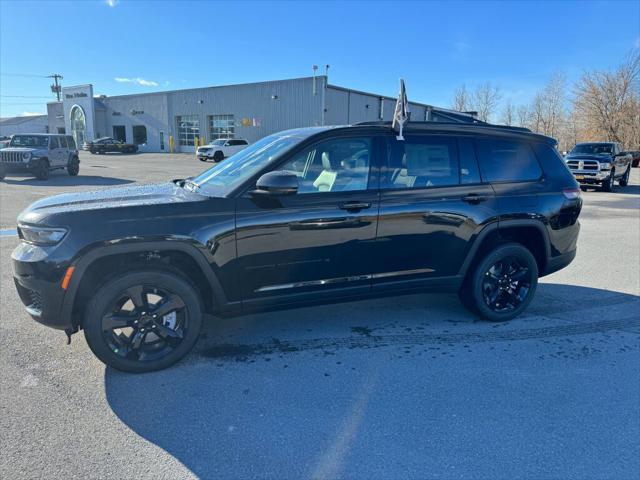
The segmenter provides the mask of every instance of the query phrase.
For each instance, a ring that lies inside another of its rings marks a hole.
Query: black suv
[[[123,371],[141,372],[165,368],[184,356],[196,343],[204,314],[224,315],[374,296],[432,291],[458,292],[466,307],[491,322],[509,320],[522,312],[532,300],[539,277],[567,266],[575,257],[582,203],[579,186],[555,149],[555,140],[521,129],[478,124],[427,123],[408,123],[403,142],[386,123],[296,129],[268,136],[194,178],[157,184],[60,195],[35,202],[17,218],[21,242],[12,254],[16,287],[29,314],[37,321],[71,334],[82,328],[89,346],[103,362]]]

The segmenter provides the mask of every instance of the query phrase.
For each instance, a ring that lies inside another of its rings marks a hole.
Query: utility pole
[[[62,86],[58,84],[58,79],[62,80],[63,76],[56,73],[49,76],[46,78],[53,78],[54,80],[54,85],[51,85],[51,91],[57,94],[57,101],[60,102],[61,87]]]

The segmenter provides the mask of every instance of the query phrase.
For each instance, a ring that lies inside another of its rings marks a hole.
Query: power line
[[[0,105],[7,106],[12,106],[31,105],[43,105],[43,102],[32,102],[14,103],[10,103],[0,102]]]
[[[17,73],[13,73],[1,72],[0,75],[5,76],[23,77],[40,78],[48,78],[48,76],[46,75],[29,74]]]
[[[0,95],[0,97],[7,98],[36,98],[49,99],[52,97],[50,96],[40,96],[22,95]]]

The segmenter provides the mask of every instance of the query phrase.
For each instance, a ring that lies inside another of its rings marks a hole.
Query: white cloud
[[[117,82],[122,83],[134,83],[141,86],[157,86],[160,85],[156,82],[151,80],[147,80],[143,78],[139,77],[132,78],[122,77],[116,77],[113,79]]]
[[[119,2],[119,0],[105,0],[105,3],[110,7],[115,7]]]
[[[34,116],[43,115],[43,113],[39,112],[22,112],[21,116]]]

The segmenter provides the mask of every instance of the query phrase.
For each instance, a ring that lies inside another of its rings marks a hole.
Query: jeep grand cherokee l
[[[554,140],[522,129],[476,124],[428,123],[408,123],[402,142],[387,123],[295,129],[268,136],[194,178],[164,183],[59,195],[35,202],[17,218],[21,242],[12,255],[16,288],[30,315],[39,322],[71,334],[82,328],[88,345],[101,361],[123,371],[141,372],[165,368],[183,357],[197,342],[204,314],[227,315],[373,296],[431,291],[456,292],[471,311],[490,321],[506,321],[520,314],[532,300],[539,277],[567,266],[575,256],[582,202],[579,187],[556,150]]]

